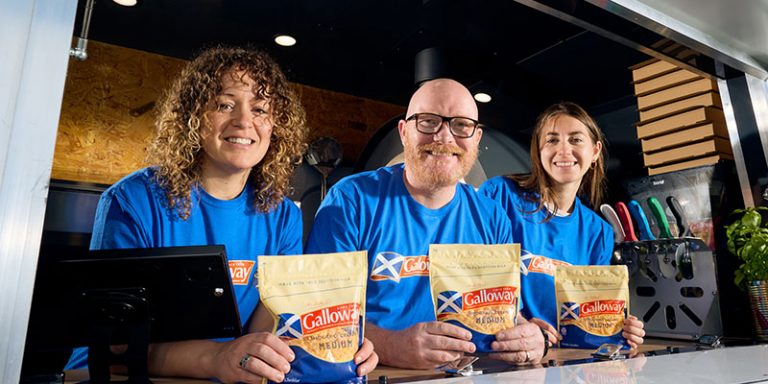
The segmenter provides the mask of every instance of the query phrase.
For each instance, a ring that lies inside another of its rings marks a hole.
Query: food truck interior
[[[733,208],[766,204],[761,195],[767,186],[768,95],[768,8],[763,0],[732,2],[683,0],[668,1],[432,0],[412,1],[292,0],[264,2],[247,0],[139,0],[135,6],[124,6],[115,1],[80,0],[71,8],[72,56],[68,61],[50,173],[44,219],[39,229],[39,259],[24,271],[34,279],[35,266],[63,258],[60,247],[87,248],[99,193],[130,172],[145,165],[143,149],[152,134],[155,102],[184,63],[202,49],[218,44],[255,46],[270,52],[295,85],[306,107],[311,146],[294,178],[292,198],[302,209],[306,237],[325,190],[345,176],[402,160],[402,148],[395,128],[416,85],[427,79],[450,76],[466,85],[478,100],[479,118],[485,129],[477,163],[465,180],[476,187],[490,177],[529,170],[528,146],[535,117],[549,104],[562,100],[576,101],[594,116],[607,137],[608,205],[636,199],[650,222],[647,230],[659,240],[618,241],[615,262],[629,265],[634,313],[646,322],[649,336],[693,341],[704,335],[714,335],[736,344],[752,339],[753,328],[747,295],[736,288],[731,278],[737,262],[726,250],[723,226]],[[293,35],[295,46],[276,45],[276,35]],[[663,218],[652,214],[649,198],[660,199]],[[702,114],[692,121],[664,122],[684,114]],[[669,196],[683,203],[682,214],[674,212]],[[26,315],[18,323],[13,330],[27,332]],[[661,240],[664,220],[673,233]],[[636,229],[639,236],[645,227],[634,214]],[[32,290],[19,288],[21,297],[32,298]],[[663,96],[672,89],[684,94]]]

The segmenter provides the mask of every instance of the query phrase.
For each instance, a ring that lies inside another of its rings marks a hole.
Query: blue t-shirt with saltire
[[[331,188],[318,210],[307,244],[306,253],[321,253],[366,250],[369,258],[366,312],[366,321],[387,330],[402,330],[420,322],[436,320],[430,292],[428,251],[430,244],[503,244],[512,242],[509,221],[500,206],[491,200],[478,194],[471,185],[458,183],[453,200],[439,209],[430,209],[413,200],[403,181],[403,163],[350,176],[340,181]]]
[[[302,253],[302,218],[300,210],[293,202],[286,198],[276,208],[266,213],[258,212],[254,205],[254,191],[249,182],[239,196],[231,200],[220,200],[210,195],[199,186],[193,187],[191,195],[191,207],[189,219],[184,220],[179,217],[177,211],[168,208],[165,191],[158,184],[155,177],[155,169],[150,167],[139,170],[118,181],[103,193],[98,203],[91,242],[90,249],[145,248],[174,246],[225,245],[232,282],[244,330],[259,301],[256,279],[257,259],[259,255],[293,255]],[[87,366],[87,348],[77,348],[65,369],[79,369]]]
[[[558,312],[554,286],[554,270],[557,265],[609,265],[614,245],[613,228],[592,210],[582,204],[577,196],[572,213],[567,216],[554,216],[551,220],[544,222],[548,212],[545,207],[535,212],[539,199],[538,194],[521,190],[514,181],[507,177],[499,176],[488,180],[479,188],[479,193],[496,200],[506,212],[510,220],[513,238],[521,244],[521,284],[522,314],[528,319],[535,317],[546,321],[556,328]]]

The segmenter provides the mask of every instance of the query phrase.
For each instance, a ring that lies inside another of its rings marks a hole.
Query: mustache
[[[429,143],[417,146],[418,152],[430,152],[434,154],[441,155],[445,154],[456,155],[460,157],[466,154],[465,150],[457,146],[448,144]]]

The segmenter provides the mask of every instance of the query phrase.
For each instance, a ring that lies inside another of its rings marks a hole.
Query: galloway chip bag
[[[478,352],[493,352],[490,346],[498,332],[515,326],[519,307],[520,267],[520,244],[484,245],[458,244],[454,245],[433,245],[429,249],[430,264],[429,268],[431,292],[437,320],[457,325],[470,331]]]
[[[348,383],[365,382],[357,377],[354,356],[362,343],[364,326],[367,274],[367,251],[328,254],[287,256],[259,256],[258,279],[261,302],[269,310],[275,324],[273,332],[288,342],[296,357],[284,382],[289,383]]]
[[[596,348],[605,343],[621,344],[624,348],[628,348],[626,341],[621,335],[623,324],[629,309],[628,273],[625,265],[615,266],[557,266],[555,272],[555,282],[556,298],[559,315],[558,320],[558,329],[563,338],[560,343],[560,347],[575,348]]]

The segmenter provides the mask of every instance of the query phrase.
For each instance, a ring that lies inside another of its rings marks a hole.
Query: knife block
[[[617,259],[615,263],[627,265],[629,272],[630,304],[630,313],[644,321],[647,336],[695,340],[703,334],[723,335],[723,331],[719,299],[720,295],[717,284],[715,255],[701,238],[687,237],[686,238],[664,239],[650,241],[624,242],[616,245]]]

